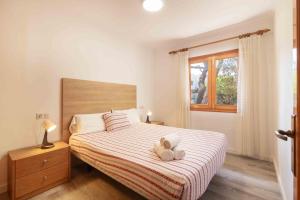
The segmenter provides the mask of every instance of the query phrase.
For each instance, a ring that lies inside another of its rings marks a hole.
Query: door
[[[300,79],[300,50],[299,52],[300,43],[300,0],[295,0],[295,6],[294,4],[295,9],[293,10],[294,14],[294,42],[295,46],[296,62],[296,67],[297,81],[296,98],[295,97],[296,105],[296,110],[295,108],[296,117],[295,124],[296,122],[295,137],[294,139],[295,143],[295,171],[296,171],[294,179],[294,199],[300,199],[300,130]]]
[[[300,77],[300,53],[299,49],[300,45],[300,24],[299,26],[300,20],[300,0],[294,0],[293,16],[294,34],[294,38],[293,45],[294,43],[293,56],[294,62],[293,71],[295,80],[294,83],[294,114],[291,116],[292,118],[291,130],[286,131],[280,130],[276,131],[276,136],[281,139],[286,140],[290,137],[292,141],[292,164],[291,169],[294,175],[294,200],[300,200]]]

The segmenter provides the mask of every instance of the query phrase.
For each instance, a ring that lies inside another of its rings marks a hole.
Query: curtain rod
[[[209,45],[222,42],[235,39],[239,39],[247,37],[250,37],[252,35],[263,35],[265,33],[270,31],[270,29],[261,29],[263,30],[259,30],[254,32],[247,33],[232,37],[224,39],[219,40],[212,42],[207,43],[194,46],[186,48],[184,48],[176,50],[169,52],[169,54],[175,54],[179,52],[183,52],[187,51],[191,49],[198,48],[200,47]]]

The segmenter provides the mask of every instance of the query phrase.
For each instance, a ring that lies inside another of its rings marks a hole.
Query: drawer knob
[[[48,161],[47,159],[44,159],[43,162],[44,166]]]
[[[44,181],[45,181],[49,178],[46,176],[43,177]]]

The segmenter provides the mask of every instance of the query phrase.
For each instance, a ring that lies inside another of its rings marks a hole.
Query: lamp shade
[[[152,116],[152,112],[150,111],[148,111],[147,114],[147,116]]]
[[[50,132],[56,129],[56,125],[51,121],[47,119],[43,121],[42,127],[48,132]]]
[[[163,0],[144,0],[143,3],[143,5],[144,9],[150,12],[156,12],[160,10],[164,5],[164,4]]]

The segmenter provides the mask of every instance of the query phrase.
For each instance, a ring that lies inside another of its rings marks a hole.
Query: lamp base
[[[43,141],[41,147],[41,149],[47,149],[55,147],[54,146],[54,144],[53,143],[49,143],[47,139],[47,138],[48,133],[46,129],[45,131]]]
[[[145,122],[150,124],[151,122],[149,116],[147,116],[146,120],[147,121]]]
[[[55,147],[54,146],[54,144],[53,143],[49,143],[47,144],[43,144],[41,145],[41,149],[47,149]]]

